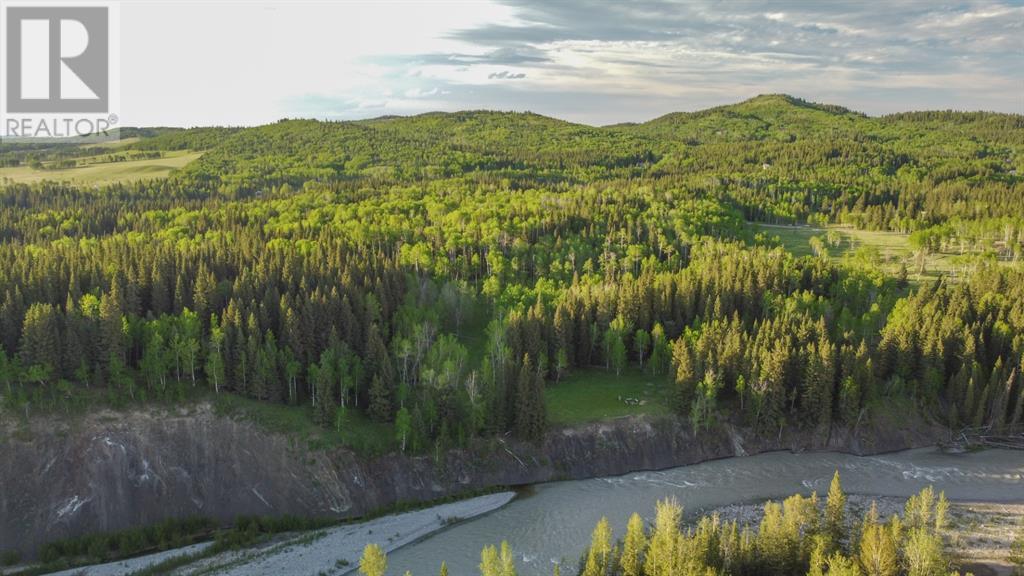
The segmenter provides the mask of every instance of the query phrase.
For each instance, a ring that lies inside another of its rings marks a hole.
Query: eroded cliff
[[[285,514],[348,517],[360,516],[399,502],[423,502],[484,488],[627,473],[634,470],[667,468],[717,458],[746,455],[773,450],[835,450],[861,454],[882,452],[930,444],[941,438],[944,431],[914,419],[879,423],[856,430],[833,429],[829,434],[787,431],[768,437],[727,425],[696,436],[684,422],[670,418],[632,417],[549,432],[540,447],[503,438],[478,443],[470,449],[450,451],[441,458],[395,454],[367,459],[344,449],[311,452],[285,435],[270,433],[249,422],[218,415],[204,403],[187,411],[168,413],[160,411],[102,412],[66,422],[56,418],[39,419],[18,430],[8,426],[0,443],[0,550],[15,549],[29,556],[47,541],[96,531],[108,531],[149,524],[171,516],[202,515],[227,522],[239,515]]]

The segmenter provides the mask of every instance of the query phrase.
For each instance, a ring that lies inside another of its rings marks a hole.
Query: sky
[[[672,111],[689,111],[736,102],[764,93],[786,93],[813,101],[841,105],[873,115],[919,109],[991,110],[1024,114],[1024,0],[974,1],[726,1],[646,2],[563,0],[484,0],[476,2],[166,2],[127,0],[121,4],[121,101],[123,125],[251,125],[298,117],[338,120],[470,109],[525,110],[592,125],[647,120]]]

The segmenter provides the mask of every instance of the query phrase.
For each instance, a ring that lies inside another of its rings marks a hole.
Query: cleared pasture
[[[162,158],[131,160],[116,162],[89,163],[89,157],[78,159],[81,165],[75,167],[62,169],[36,169],[29,166],[5,167],[0,169],[0,181],[6,179],[18,183],[31,183],[45,180],[58,181],[70,181],[75,183],[96,185],[167,177],[173,171],[181,168],[200,157],[202,152],[185,151],[167,151]]]
[[[911,280],[921,280],[946,275],[960,275],[971,267],[980,256],[973,254],[959,254],[936,252],[920,255],[911,244],[909,235],[895,232],[862,230],[841,226],[816,227],[808,226],[791,226],[751,223],[752,228],[767,240],[777,239],[780,245],[795,256],[815,256],[815,237],[820,240],[819,248],[823,248],[832,260],[858,259],[876,266],[886,273],[895,274],[904,264]],[[923,257],[924,273],[920,273]]]

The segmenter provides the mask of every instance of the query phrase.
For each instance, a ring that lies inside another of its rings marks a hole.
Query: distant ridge
[[[813,113],[836,117],[890,121],[906,121],[917,122],[941,120],[962,123],[989,121],[994,118],[1009,122],[1017,127],[1024,127],[1024,114],[982,111],[934,110],[906,111],[874,116],[839,105],[812,101],[784,93],[766,93],[732,104],[726,104],[698,110],[672,112],[641,122],[624,122],[598,126],[573,122],[527,110],[523,111],[478,109],[453,111],[432,111],[409,115],[389,114],[371,118],[350,120],[328,120],[312,118],[283,118],[273,123],[244,127],[223,127],[215,126],[186,128],[142,127],[122,130],[136,131],[145,136],[151,136],[153,130],[159,133],[217,129],[232,132],[283,123],[310,122],[333,125],[342,124],[374,125],[406,121],[431,119],[456,123],[485,121],[489,119],[517,119],[563,126],[574,126],[585,129],[619,130],[628,131],[634,128],[713,117],[732,118],[755,118],[772,123],[776,120],[797,119],[801,114]]]

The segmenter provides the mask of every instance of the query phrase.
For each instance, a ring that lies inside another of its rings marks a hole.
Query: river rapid
[[[795,493],[826,493],[834,471],[838,470],[846,493],[907,498],[930,484],[952,500],[973,501],[1024,502],[1024,451],[992,450],[963,454],[945,454],[933,447],[867,457],[833,453],[804,453],[774,452],[749,457],[731,458],[660,471],[638,472],[616,477],[549,483],[531,487],[512,503],[488,515],[464,522],[389,554],[389,573],[401,574],[408,570],[419,576],[436,574],[441,560],[447,561],[451,575],[477,574],[481,548],[507,540],[514,551],[520,576],[549,576],[558,561],[572,573],[596,523],[603,515],[610,519],[616,538],[622,535],[629,515],[636,511],[650,521],[657,501],[673,495],[684,507],[684,515],[691,519],[702,511],[731,504],[780,499]]]

